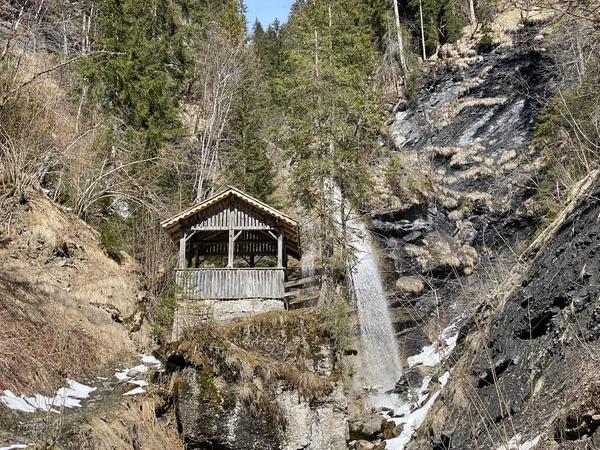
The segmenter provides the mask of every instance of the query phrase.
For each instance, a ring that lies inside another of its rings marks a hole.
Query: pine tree
[[[373,82],[378,56],[372,45],[373,34],[368,22],[368,14],[361,0],[326,1],[315,0],[295,3],[286,32],[285,72],[280,79],[290,136],[287,143],[294,163],[291,186],[294,196],[305,209],[316,211],[322,240],[326,245],[323,252],[324,264],[331,257],[333,241],[341,238],[336,232],[335,215],[339,215],[332,193],[338,186],[343,197],[356,206],[364,199],[369,187],[367,162],[374,145],[374,134],[378,125],[378,106],[379,94]]]
[[[150,0],[107,0],[99,3],[97,15],[98,34],[94,42],[95,47],[106,52],[104,56],[88,58],[79,69],[92,86],[92,92],[104,111],[117,117],[125,124],[131,142],[139,141],[143,147],[140,151],[144,157],[154,156],[158,148],[178,133],[177,78],[181,76],[181,44],[179,40],[180,8],[172,1]]]
[[[225,174],[228,183],[236,186],[263,201],[267,201],[274,190],[274,167],[267,153],[267,144],[263,136],[266,131],[270,101],[267,87],[261,78],[258,65],[254,55],[247,54],[246,69],[243,80],[234,100],[232,115],[228,125],[228,129],[224,147],[226,153]]]

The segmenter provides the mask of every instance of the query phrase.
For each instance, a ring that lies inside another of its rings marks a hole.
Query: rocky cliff
[[[500,16],[507,26],[497,37],[495,49],[458,45],[442,49],[440,60],[427,64],[417,105],[397,113],[389,135],[396,150],[379,178],[379,196],[372,206],[371,227],[380,240],[397,335],[409,371],[397,387],[398,392],[410,391],[410,384],[420,384],[423,376],[450,370],[450,384],[441,391],[415,441],[399,448],[450,449],[596,448],[599,444],[596,429],[600,422],[594,399],[597,388],[594,381],[597,334],[594,271],[598,184],[591,173],[572,208],[564,212],[555,226],[530,247],[542,225],[533,196],[540,176],[540,159],[530,144],[537,115],[555,86],[551,68],[554,61],[545,49],[544,18],[521,22]],[[444,348],[449,324],[458,324],[457,344],[450,356],[438,363],[426,363],[426,349]]]
[[[535,442],[537,449],[573,449],[598,448],[600,440],[597,430],[600,425],[597,376],[598,370],[597,355],[600,343],[598,288],[599,270],[595,261],[598,250],[600,180],[593,173],[588,180],[588,185],[574,202],[570,211],[560,218],[544,237],[540,250],[527,263],[529,268],[524,274],[507,284],[508,294],[483,307],[469,325],[473,333],[463,343],[462,354],[453,372],[453,380],[432,416],[424,435],[431,434],[436,442],[445,442],[445,447],[426,445],[424,438],[418,448],[438,448],[469,449],[476,445],[482,448],[496,448],[520,441],[523,449]]]
[[[347,407],[339,372],[334,369],[333,354],[318,316],[311,309],[297,312],[271,312],[228,324],[207,323],[198,327],[178,342],[171,344],[167,351],[167,369],[172,379],[172,399],[180,431],[188,449],[286,449],[340,450],[347,448]]]

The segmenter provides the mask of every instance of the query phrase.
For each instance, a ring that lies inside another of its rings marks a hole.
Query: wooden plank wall
[[[263,228],[275,228],[275,219],[260,211],[244,202],[239,199],[231,197],[225,201],[220,202],[200,212],[193,221],[194,226],[200,229],[225,229],[230,227],[229,220],[231,207],[231,228],[236,229]]]
[[[284,299],[284,269],[276,269],[266,268],[263,269],[177,269],[176,274],[178,284],[183,287],[186,295],[193,299],[248,299],[252,298],[275,299]]]

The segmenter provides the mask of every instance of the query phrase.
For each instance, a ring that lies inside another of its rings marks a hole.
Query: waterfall
[[[316,244],[315,246],[316,239],[314,227],[313,223],[309,222],[304,228],[305,228],[308,238],[308,249],[304,251],[301,264],[302,274],[302,278],[312,278],[315,273],[314,265],[316,253]]]
[[[393,389],[402,372],[399,351],[384,290],[376,256],[368,229],[360,219],[353,219],[348,222],[348,232],[350,244],[355,252],[356,263],[349,270],[353,291],[358,308],[364,381],[366,385],[384,392]],[[370,403],[377,403],[378,399],[372,398]]]

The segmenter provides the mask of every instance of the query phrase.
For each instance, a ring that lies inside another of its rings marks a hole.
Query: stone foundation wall
[[[225,321],[238,318],[248,317],[257,314],[273,311],[284,311],[284,301],[271,299],[240,299],[238,300],[204,300],[182,301],[178,302],[178,307],[175,312],[174,319],[172,337],[173,342],[181,338],[185,330],[205,321],[210,320]]]

